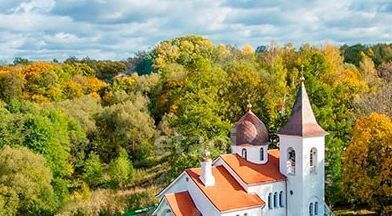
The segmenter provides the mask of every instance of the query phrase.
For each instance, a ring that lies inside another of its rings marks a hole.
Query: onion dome
[[[324,136],[328,134],[317,122],[311,107],[309,99],[303,82],[303,77],[302,82],[296,98],[291,116],[287,123],[278,133],[278,134],[282,135],[286,135],[306,137]]]
[[[232,145],[252,145],[256,146],[263,145],[268,145],[269,141],[269,136],[268,131],[264,123],[251,111],[250,106],[249,109],[246,113],[235,125],[231,132]]]

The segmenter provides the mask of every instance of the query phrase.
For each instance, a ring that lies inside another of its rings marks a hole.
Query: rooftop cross
[[[302,83],[305,79],[304,76],[304,70],[303,72],[304,66],[302,63],[301,67],[301,71],[300,72],[301,76],[300,79]]]
[[[248,111],[250,111],[252,107],[251,100],[250,101],[250,97],[248,94],[248,99],[247,100],[248,104],[247,105]]]

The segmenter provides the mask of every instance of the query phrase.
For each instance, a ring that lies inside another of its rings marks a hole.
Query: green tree
[[[186,35],[186,36],[175,38],[171,40],[161,42],[161,43],[152,50],[153,64],[154,70],[159,72],[161,68],[167,64],[176,63],[180,64],[187,68],[192,68],[197,67],[198,61],[202,59],[213,61],[215,61],[218,53],[215,47],[211,41],[207,39],[197,35]]]
[[[5,213],[1,215],[49,215],[53,214],[57,207],[54,193],[51,184],[53,179],[51,170],[46,165],[45,159],[40,155],[36,154],[25,148],[12,148],[8,146],[4,146],[0,151],[0,213]]]
[[[126,100],[114,105],[105,108],[102,113],[98,114],[96,118],[98,129],[98,138],[96,141],[96,145],[102,150],[101,155],[104,161],[108,161],[112,158],[112,154],[119,147],[124,148],[130,154],[132,158],[138,158],[138,154],[141,146],[147,143],[152,143],[152,140],[155,135],[155,128],[154,121],[149,114],[147,105],[147,101],[145,97],[139,94],[136,94],[131,96]]]
[[[91,186],[93,187],[97,187],[102,182],[102,178],[104,169],[103,164],[102,164],[98,155],[94,153],[91,153],[86,161],[85,161],[83,169],[84,174],[83,175],[84,180]]]
[[[134,170],[131,162],[128,158],[128,154],[127,153],[124,149],[120,149],[119,154],[118,152],[118,157],[109,164],[109,172],[111,184],[115,187],[123,188],[130,180],[132,180],[134,174]]]

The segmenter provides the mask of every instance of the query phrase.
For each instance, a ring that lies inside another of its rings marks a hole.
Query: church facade
[[[236,123],[231,133],[232,144],[231,149],[232,153],[221,155],[213,161],[208,152],[204,153],[200,168],[187,169],[162,191],[157,196],[160,202],[153,215],[181,215],[194,216],[198,215],[211,216],[219,215],[232,216],[257,216],[261,215],[282,216],[317,216],[329,215],[329,211],[324,201],[324,188],[325,138],[327,134],[318,124],[313,113],[305,87],[302,83],[297,95],[291,116],[287,123],[279,132],[279,149],[269,149],[269,134],[265,125],[252,111],[250,107],[243,117]]]

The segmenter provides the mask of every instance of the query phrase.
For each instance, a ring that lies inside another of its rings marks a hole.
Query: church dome
[[[231,135],[233,145],[268,145],[269,140],[269,136],[268,131],[266,127],[262,121],[250,110],[237,122],[232,130]]]

